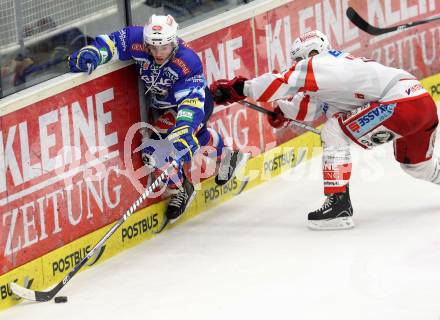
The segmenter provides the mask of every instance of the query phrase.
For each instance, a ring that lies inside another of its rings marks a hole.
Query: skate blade
[[[154,231],[153,230],[153,234],[160,234],[169,224],[173,224],[175,223],[185,214],[186,210],[189,206],[195,197],[196,193],[194,190],[188,202],[184,212],[181,215],[174,219],[168,219],[165,215],[163,222],[163,223],[158,230]]]
[[[326,220],[308,220],[308,228],[312,230],[342,230],[351,229],[355,227],[352,217],[340,217],[342,218],[337,218]]]
[[[153,230],[153,234],[159,234],[166,228],[170,221],[165,217],[164,216],[164,220],[162,224],[159,228],[158,230],[154,231]]]

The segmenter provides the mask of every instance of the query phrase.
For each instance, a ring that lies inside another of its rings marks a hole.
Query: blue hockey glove
[[[90,75],[100,63],[101,59],[101,55],[99,51],[96,47],[90,45],[80,49],[80,50],[72,54],[68,59],[69,63],[69,67],[71,72],[86,72]]]
[[[176,158],[182,161],[186,162],[190,162],[195,153],[199,148],[199,143],[194,133],[194,129],[187,125],[183,125],[174,128],[169,134],[167,138],[173,145],[177,152]]]

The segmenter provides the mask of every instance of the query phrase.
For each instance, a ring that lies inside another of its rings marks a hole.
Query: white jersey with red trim
[[[343,111],[351,111],[370,102],[391,102],[409,99],[428,93],[414,76],[404,70],[388,67],[366,58],[356,58],[346,52],[331,50],[294,64],[289,70],[282,73],[267,73],[251,80],[246,81],[244,87],[244,94],[258,101],[272,101],[294,95],[299,92],[306,92],[319,101],[327,103],[329,108],[339,109]]]
[[[327,111],[327,104],[318,100],[317,98],[309,94],[302,92],[298,92],[295,96],[282,99],[276,101],[277,105],[279,106],[283,113],[286,118],[292,119],[300,121],[312,121],[318,118],[322,115]]]
[[[336,115],[347,112],[346,108],[337,106],[335,103],[330,104],[321,100],[317,97],[315,92],[298,92],[295,96],[277,100],[275,101],[282,111],[285,117],[291,119],[301,121],[314,121],[324,114],[328,119]]]

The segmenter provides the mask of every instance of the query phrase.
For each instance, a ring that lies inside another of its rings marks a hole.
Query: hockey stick
[[[434,21],[440,20],[440,16],[417,21],[390,27],[385,28],[381,28],[375,27],[371,25],[360,16],[352,7],[347,7],[346,14],[350,21],[360,29],[367,33],[371,35],[380,35],[391,32],[404,29]]]
[[[68,273],[55,287],[47,291],[38,291],[25,288],[14,282],[10,282],[10,287],[14,294],[22,298],[29,300],[43,302],[51,300],[72,278],[104,244],[115,232],[135,211],[140,205],[154,190],[161,182],[169,176],[172,170],[178,168],[177,162],[173,161],[159,176],[138,198],[117,222],[113,226],[95,246],[81,261],[74,266],[73,270]]]
[[[276,113],[270,110],[269,110],[257,105],[245,100],[240,100],[239,103],[252,109],[260,112],[264,114],[272,116],[276,116]],[[311,126],[305,124],[300,121],[295,120],[291,119],[288,119],[290,123],[291,123],[296,126],[314,133],[320,135],[321,131]]]

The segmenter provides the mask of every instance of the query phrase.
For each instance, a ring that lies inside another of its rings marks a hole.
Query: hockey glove
[[[173,145],[177,154],[175,158],[185,162],[190,162],[195,153],[199,148],[199,143],[194,133],[194,129],[187,125],[183,125],[175,128],[170,132],[167,138]]]
[[[285,118],[284,114],[278,105],[274,110],[274,113],[276,114],[269,114],[267,115],[267,119],[270,125],[275,128],[280,128],[284,126],[287,126],[289,122],[289,119]]]
[[[86,72],[90,75],[100,63],[101,59],[101,55],[99,51],[96,47],[90,45],[80,49],[80,50],[74,53],[68,58],[69,68],[71,72]]]
[[[215,81],[211,84],[210,89],[214,97],[214,101],[218,104],[233,103],[242,100],[246,98],[243,93],[244,83],[247,79],[238,75],[231,80],[222,79]]]

